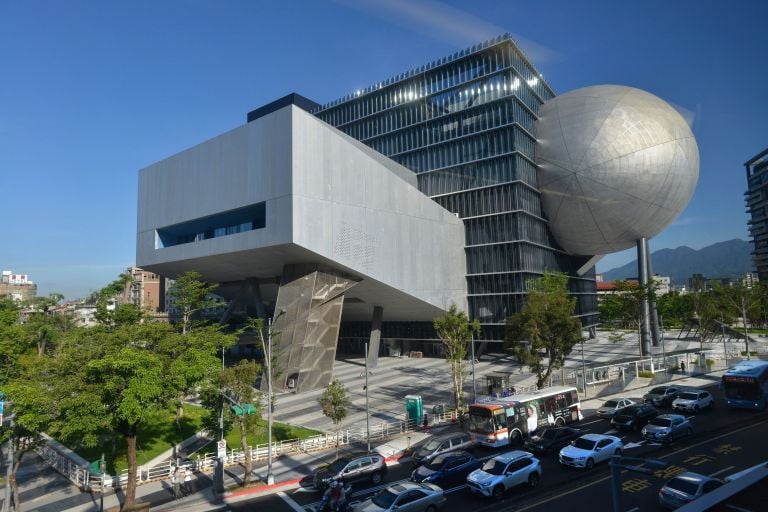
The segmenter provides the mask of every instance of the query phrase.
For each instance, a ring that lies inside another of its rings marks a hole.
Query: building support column
[[[650,354],[649,317],[649,306],[647,298],[643,298],[641,302],[640,313],[640,338],[641,356],[645,357]],[[643,237],[636,241],[638,260],[638,275],[641,287],[646,287],[648,283],[648,259],[646,238]]]
[[[368,363],[369,368],[373,369],[377,368],[378,358],[380,347],[381,331],[383,316],[383,308],[380,306],[374,306],[373,311],[370,340],[368,352]]]
[[[660,334],[658,314],[656,304],[656,299],[655,286],[654,291],[649,301],[649,309],[650,317],[649,315],[651,338],[653,347],[658,347],[660,344]],[[653,281],[654,277],[652,268],[651,253],[647,239],[643,239],[645,242],[645,252],[647,256],[647,273],[649,281]]]

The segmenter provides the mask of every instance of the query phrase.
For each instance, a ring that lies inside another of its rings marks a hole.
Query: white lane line
[[[690,446],[684,447],[667,454],[658,457],[658,459],[665,459],[682,452],[690,450],[722,438],[750,429],[757,427],[763,427],[767,421],[763,420],[751,425],[746,426],[711,438]],[[588,483],[579,487],[545,499],[525,506],[516,511],[521,512],[542,506],[544,504],[564,497],[565,496],[578,492],[584,489],[611,479],[610,475]]]
[[[296,502],[291,498],[284,492],[281,491],[276,493],[279,497],[285,501],[295,512],[305,512],[305,509]]]
[[[640,510],[639,507],[635,507],[635,508],[629,510],[626,512],[636,512]]]
[[[582,422],[578,424],[583,426],[586,425],[590,425],[595,423],[599,423],[603,422],[603,419],[602,418],[594,420],[587,422]]]
[[[730,466],[725,468],[724,468],[717,471],[709,475],[710,477],[714,477],[718,475],[719,474],[729,471],[735,468],[735,466]]]

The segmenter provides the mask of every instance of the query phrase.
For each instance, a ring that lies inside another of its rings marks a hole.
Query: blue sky
[[[511,32],[557,93],[608,82],[642,88],[672,103],[691,120],[701,153],[700,179],[692,201],[676,222],[650,241],[652,250],[683,245],[698,248],[732,238],[747,239],[744,193],[746,185],[743,163],[768,145],[765,126],[768,119],[767,74],[768,33],[762,25],[768,17],[768,2],[661,1],[625,2],[440,1],[368,0],[306,1],[166,0],[160,1],[0,0],[0,174],[2,178],[0,267],[31,276],[42,294],[60,292],[73,299],[105,285],[135,261],[137,174],[141,168],[244,123],[247,112],[293,91],[323,103],[504,32]],[[605,271],[635,258],[627,251],[606,257],[597,268]]]

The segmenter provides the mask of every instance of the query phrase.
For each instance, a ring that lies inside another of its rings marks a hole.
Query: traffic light
[[[243,416],[244,412],[243,408],[237,405],[231,405],[230,407],[230,411],[237,416]]]
[[[254,405],[250,404],[240,404],[236,405],[230,405],[230,411],[234,414],[239,417],[245,415],[256,414],[257,411]]]

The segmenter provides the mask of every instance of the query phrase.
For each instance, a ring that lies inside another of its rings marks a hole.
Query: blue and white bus
[[[747,360],[739,363],[724,374],[721,381],[721,388],[724,392],[729,407],[762,410],[766,408],[768,396],[768,361],[754,360]]]

